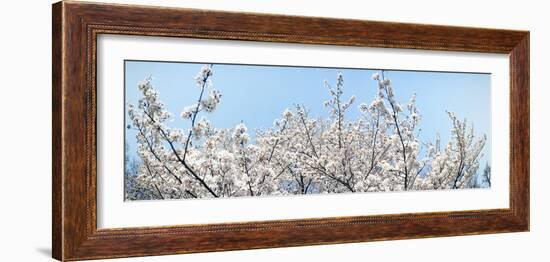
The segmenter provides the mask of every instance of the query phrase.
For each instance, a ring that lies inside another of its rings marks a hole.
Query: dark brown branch
[[[339,178],[335,175],[330,174],[323,168],[325,167],[318,167],[307,164],[309,166],[322,173],[328,177],[336,181],[341,184],[349,190],[349,191],[354,192],[355,192],[355,189],[347,182]]]
[[[207,184],[204,180],[197,175],[194,171],[186,162],[183,158],[181,158],[174,145],[165,132],[161,127],[158,127],[158,129],[161,133],[166,142],[168,143],[172,151],[176,157],[177,159],[186,169],[203,187],[207,189],[207,190],[212,196],[217,197],[219,196],[207,185]],[[154,120],[147,112],[144,112],[153,122]],[[180,182],[181,184],[181,179]]]
[[[157,161],[159,161],[167,172],[173,176],[180,184],[184,184],[183,183],[179,177],[169,168],[167,167],[158,155],[150,142],[147,138],[142,129],[139,125],[138,127],[138,131],[139,129],[141,135],[144,139],[149,149],[149,150],[153,155]]]
[[[162,200],[163,199],[164,200],[165,199],[161,192],[156,183],[155,182],[154,186],[156,189]]]
[[[185,145],[184,150],[183,160],[185,160],[187,155],[189,145],[191,137],[193,133],[193,129],[195,124],[196,118],[199,112],[200,107],[200,103],[204,94],[208,78],[209,78],[209,74],[207,74],[203,79],[203,83],[201,87],[201,91],[198,99],[197,104],[192,117],[191,123],[191,127],[188,133],[188,134]],[[213,66],[212,64],[211,67]]]
[[[309,128],[308,128],[304,118],[304,115],[299,113],[301,121],[304,127],[307,138],[310,145],[312,149],[313,154],[317,157],[318,157],[318,155],[315,149],[315,147],[312,140],[310,133]],[[304,114],[306,113],[304,110]]]
[[[389,102],[392,109],[392,118],[393,118],[401,145],[402,149],[402,155],[404,163],[404,190],[407,191],[408,189],[408,178],[409,174],[407,166],[406,149],[406,148],[402,134],[399,125],[397,117],[397,112],[395,108],[395,106],[393,102],[393,98],[391,99],[390,99],[388,90],[384,83],[384,90],[386,91],[386,95],[388,102]],[[384,72],[383,70],[382,72],[382,81],[384,82],[385,81]]]
[[[163,177],[157,174],[157,173],[152,171],[148,162],[146,161],[144,161],[144,163],[148,173],[153,177],[158,176],[164,181],[164,178],[161,178]],[[164,200],[165,199],[162,193],[158,187],[156,183],[153,183],[154,186],[161,198],[162,199]]]
[[[193,193],[189,190],[185,190],[185,192],[189,195],[194,198],[198,198],[196,194]]]
[[[379,110],[377,113],[377,118],[375,126],[375,133],[373,139],[372,149],[371,156],[371,160],[370,167],[368,171],[365,176],[365,179],[369,176],[374,168],[375,161],[376,147],[377,138],[379,130],[380,112]]]
[[[280,138],[278,138],[275,142],[271,150],[270,155],[268,159],[268,162],[270,162],[274,154],[276,148],[280,140]],[[286,129],[287,121],[285,120],[284,124],[279,133],[282,134],[285,129]]]

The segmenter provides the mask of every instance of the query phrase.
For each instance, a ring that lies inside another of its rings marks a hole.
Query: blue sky
[[[274,119],[279,118],[285,108],[292,108],[294,104],[304,104],[310,111],[311,116],[328,117],[328,110],[322,103],[330,97],[323,83],[325,79],[334,86],[337,73],[341,72],[344,77],[344,99],[356,95],[356,101],[346,117],[353,119],[359,115],[357,107],[361,102],[370,103],[376,93],[376,82],[371,79],[371,75],[380,70],[297,67],[224,64],[213,64],[213,87],[222,93],[221,102],[215,112],[207,115],[214,127],[221,128],[230,128],[243,121],[250,130],[271,127]],[[385,76],[391,78],[397,99],[403,104],[407,102],[413,93],[417,92],[417,106],[422,116],[420,138],[423,142],[434,141],[437,131],[441,134],[442,146],[449,140],[451,124],[445,110],[457,113],[460,119],[468,118],[469,124],[473,123],[476,135],[486,134],[488,138],[481,167],[490,160],[491,138],[490,74],[435,72],[409,71],[396,71],[385,69]],[[179,114],[185,106],[196,102],[199,90],[195,84],[193,78],[204,64],[190,63],[136,61],[125,61],[125,102],[136,104],[139,97],[137,83],[151,75],[153,85],[158,90],[160,98],[174,116],[174,121],[168,124],[174,127],[187,128],[189,123],[180,118]],[[136,151],[135,131],[126,129],[126,136],[131,154]]]

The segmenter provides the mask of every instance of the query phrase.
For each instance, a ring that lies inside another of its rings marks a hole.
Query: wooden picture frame
[[[247,249],[433,237],[529,231],[529,32],[505,30],[321,18],[197,10],[191,9],[105,4],[64,1],[53,5],[53,24],[52,136],[53,210],[52,233],[53,257],[62,261]],[[314,44],[451,51],[460,51],[508,54],[510,59],[510,207],[505,209],[324,218],[238,223],[210,224],[116,229],[97,229],[96,138],[96,43],[98,34],[138,35]]]

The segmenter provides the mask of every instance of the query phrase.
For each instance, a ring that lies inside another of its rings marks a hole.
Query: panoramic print
[[[434,190],[455,190],[491,187],[491,74],[470,73],[286,66],[171,62],[126,60],[125,65],[125,137],[124,174],[125,200],[153,200],[243,197]]]

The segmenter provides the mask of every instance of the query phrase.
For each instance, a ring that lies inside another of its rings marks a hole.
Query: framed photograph
[[[53,257],[60,261],[371,241],[529,231],[529,31],[520,31],[244,13],[64,1],[53,5]]]

